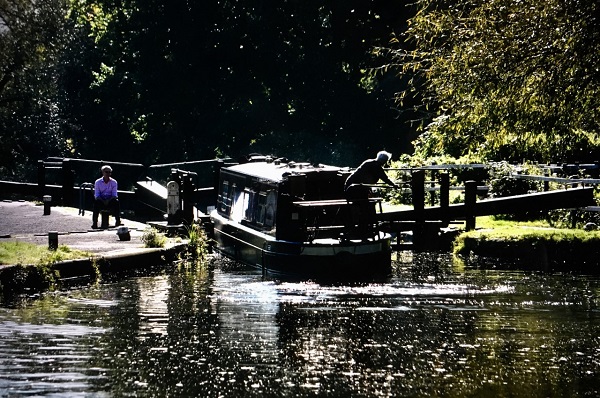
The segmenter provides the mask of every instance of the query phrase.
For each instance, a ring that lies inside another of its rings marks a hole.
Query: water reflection
[[[396,277],[385,283],[343,285],[266,280],[253,271],[220,266],[203,269],[180,267],[156,275],[140,276],[42,297],[10,308],[0,308],[0,396],[182,396],[295,396],[380,396],[509,397],[597,396],[599,392],[600,350],[600,282],[597,277],[459,268],[444,258],[414,258],[397,264]]]
[[[167,276],[163,275],[151,278],[140,278],[136,281],[139,294],[139,305],[138,314],[140,317],[139,334],[140,338],[153,334],[166,335],[169,323],[168,299],[170,290],[169,285],[169,280]]]
[[[106,332],[106,328],[94,325],[93,320],[85,313],[77,320],[71,319],[71,313],[64,308],[70,303],[64,297],[52,297],[52,300],[41,300],[33,305],[15,311],[4,309],[0,312],[0,396],[75,396],[79,393],[92,390],[94,381],[104,379],[104,370],[99,368],[91,368],[87,366],[94,353],[95,340]]]

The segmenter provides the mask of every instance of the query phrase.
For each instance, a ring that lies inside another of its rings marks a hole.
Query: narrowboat
[[[217,190],[218,195],[216,207],[210,214],[216,250],[237,261],[261,269],[266,274],[304,277],[360,278],[385,277],[391,273],[391,238],[389,234],[379,231],[375,223],[364,221],[360,214],[366,204],[351,203],[344,198],[343,185],[350,172],[348,168],[301,163],[261,156],[252,158],[247,162],[221,168]],[[371,198],[366,206],[373,215],[381,209],[381,199]]]

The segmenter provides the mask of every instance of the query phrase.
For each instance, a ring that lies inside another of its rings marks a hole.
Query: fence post
[[[416,170],[412,172],[411,188],[412,194],[412,201],[414,212],[415,223],[413,231],[413,244],[417,250],[424,245],[424,217],[425,195],[425,174],[423,170]]]
[[[448,226],[449,222],[448,212],[450,199],[449,195],[450,195],[450,175],[446,172],[444,173],[440,173],[439,177],[440,189],[440,207],[442,211],[442,220],[441,220],[444,224],[444,226]]]
[[[470,231],[475,229],[476,225],[476,220],[475,211],[477,191],[477,181],[465,181],[465,214],[466,226],[465,224],[466,231]]]
[[[42,199],[45,193],[45,168],[44,161],[42,160],[38,160],[37,182],[38,184],[38,196]]]
[[[73,206],[74,202],[74,174],[72,169],[71,164],[69,159],[63,159],[62,166],[62,193],[63,205],[68,206]]]
[[[429,193],[429,204],[432,206],[436,205],[435,204],[435,195],[436,197],[435,191],[433,188],[435,188],[435,184],[436,174],[437,174],[436,170],[431,170],[430,173],[430,183],[429,187],[432,188]]]
[[[192,175],[185,173],[182,177],[182,182],[183,190],[182,194],[183,200],[183,220],[187,225],[191,225],[194,220],[193,203],[193,199],[194,195],[195,185],[193,181]]]

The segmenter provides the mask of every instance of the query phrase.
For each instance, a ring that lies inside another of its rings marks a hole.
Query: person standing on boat
[[[97,224],[100,211],[107,210],[115,217],[115,225],[117,226],[121,224],[120,217],[120,206],[118,198],[118,184],[116,180],[111,177],[112,169],[110,166],[106,165],[101,167],[102,176],[95,181],[94,188],[94,196],[95,198],[93,206],[93,223],[92,228],[97,230],[98,226]],[[109,225],[102,225],[103,228],[107,228]]]
[[[384,165],[388,162],[392,155],[385,151],[379,151],[375,159],[369,159],[364,161],[347,179],[345,183],[344,189],[347,200],[364,200],[368,199],[370,191],[370,187],[364,185],[375,184],[380,180],[397,189],[397,186],[387,175],[383,168]]]
[[[352,234],[356,234],[363,239],[368,238],[373,232],[371,228],[373,224],[375,213],[375,207],[368,200],[371,190],[371,185],[376,183],[380,180],[397,189],[397,186],[387,175],[383,168],[391,157],[391,153],[384,151],[379,151],[375,159],[367,159],[347,178],[344,188],[345,195],[347,200],[357,205],[352,212],[349,221]]]

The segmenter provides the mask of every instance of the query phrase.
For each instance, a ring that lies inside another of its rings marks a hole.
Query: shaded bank
[[[5,299],[13,295],[25,292],[34,292],[48,289],[54,287],[60,288],[65,281],[73,279],[79,279],[83,281],[95,281],[103,275],[126,272],[170,264],[179,259],[180,255],[187,249],[187,243],[181,243],[171,244],[164,248],[155,248],[139,249],[122,254],[117,254],[62,261],[50,264],[36,265],[13,265],[1,266],[0,271],[0,292]]]

